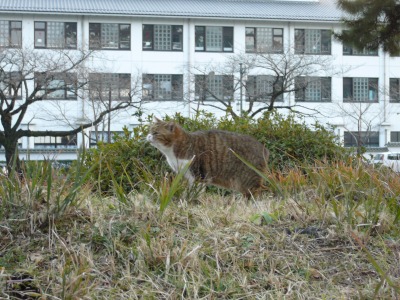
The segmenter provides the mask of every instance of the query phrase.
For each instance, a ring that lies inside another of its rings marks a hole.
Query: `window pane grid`
[[[256,37],[257,47],[257,51],[262,52],[266,52],[271,50],[272,48],[272,43],[273,39],[272,28],[257,28],[256,31]]]
[[[119,28],[118,24],[102,24],[101,29],[101,42],[102,48],[111,49],[118,49],[119,47]]]
[[[9,46],[9,21],[2,21],[4,20],[0,21],[0,46],[6,47]]]
[[[368,99],[368,86],[369,88],[368,82],[368,78],[354,78],[353,81],[353,97],[354,101],[364,101]]]
[[[50,48],[63,48],[64,46],[64,38],[65,34],[64,27],[64,23],[62,22],[48,22],[47,25],[47,47]]]
[[[207,27],[206,30],[206,45],[207,51],[222,51],[223,39],[223,28],[221,27]]]
[[[172,42],[171,40],[172,34],[172,29],[170,25],[154,25],[154,50],[171,50],[171,46]]]
[[[321,31],[317,29],[307,29],[309,30],[305,30],[305,49],[306,53],[321,53]]]

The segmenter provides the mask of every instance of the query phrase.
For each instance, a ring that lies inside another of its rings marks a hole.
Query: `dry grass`
[[[0,207],[3,211],[0,223],[0,299],[11,299],[374,299],[398,299],[400,279],[400,236],[394,207],[379,200],[379,210],[373,210],[366,194],[376,197],[385,194],[386,199],[397,199],[400,177],[392,174],[378,175],[342,166],[327,170],[319,165],[307,171],[292,172],[274,176],[275,183],[285,192],[280,197],[268,193],[259,199],[247,201],[238,196],[223,196],[204,194],[196,199],[174,199],[162,213],[154,193],[125,195],[125,204],[116,197],[101,197],[90,192],[89,187],[83,186],[78,195],[78,201],[71,203],[58,217],[46,214],[50,206],[45,197],[40,201],[23,187],[19,190],[18,201],[5,205],[5,191],[1,194]],[[357,191],[357,186],[350,186],[354,176],[361,178],[368,177],[375,185]]]

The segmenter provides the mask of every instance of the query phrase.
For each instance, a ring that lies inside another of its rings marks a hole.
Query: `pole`
[[[242,117],[243,113],[242,114],[243,110],[243,92],[242,94],[243,84],[242,80],[243,78],[243,74],[242,63],[239,63],[240,69],[240,117]]]

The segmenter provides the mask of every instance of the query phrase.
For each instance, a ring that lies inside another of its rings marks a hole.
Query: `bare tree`
[[[292,48],[280,53],[266,53],[240,54],[229,57],[224,64],[215,66],[207,65],[194,66],[191,71],[195,82],[195,99],[202,105],[210,106],[228,112],[235,118],[240,117],[233,111],[233,105],[236,101],[240,101],[240,114],[244,113],[251,118],[264,111],[271,111],[275,109],[286,109],[293,110],[295,106],[302,106],[298,104],[284,104],[282,95],[305,90],[310,83],[318,81],[321,76],[329,77],[344,71],[333,68],[331,56],[295,54]],[[245,98],[247,108],[242,111],[243,98]],[[239,94],[239,100],[234,97]]]
[[[0,132],[0,145],[5,148],[7,166],[10,171],[15,160],[15,167],[19,169],[19,159],[17,153],[18,140],[23,137],[67,137],[76,134],[84,129],[97,125],[108,115],[116,111],[136,106],[132,90],[126,91],[126,98],[113,101],[114,94],[108,99],[109,103],[101,107],[96,113],[80,122],[69,122],[70,127],[65,130],[39,130],[21,129],[24,121],[34,111],[43,111],[52,103],[57,106],[61,99],[75,98],[79,97],[79,90],[88,85],[90,81],[88,74],[87,64],[90,58],[94,56],[94,52],[80,49],[76,50],[49,50],[43,51],[34,49],[18,48],[0,48],[0,76],[2,80],[0,91],[0,118],[2,125]],[[60,111],[56,118],[62,118]]]
[[[373,138],[373,128],[377,126],[375,124],[381,123],[385,116],[385,108],[376,108],[381,105],[378,100],[378,95],[380,94],[384,95],[386,91],[379,91],[378,81],[373,79],[363,78],[344,78],[344,89],[343,102],[337,104],[338,110],[338,116],[342,117],[344,121],[344,127],[350,136],[354,141],[356,145],[357,154],[362,154],[366,141]],[[360,82],[353,80],[358,80],[364,83],[363,88],[360,88]],[[354,90],[356,87],[357,91]]]

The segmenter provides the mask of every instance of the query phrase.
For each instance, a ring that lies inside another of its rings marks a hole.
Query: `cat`
[[[262,172],[266,172],[269,152],[264,145],[251,136],[228,131],[218,130],[213,130],[190,132],[185,131],[181,126],[172,121],[164,121],[154,118],[153,123],[151,124],[149,133],[146,138],[148,142],[162,152],[173,171],[177,172],[191,160],[192,161],[185,177],[190,183],[199,182],[224,188],[237,191],[241,193],[247,198],[258,195],[264,189],[262,177],[240,160],[232,151],[256,168]]]

